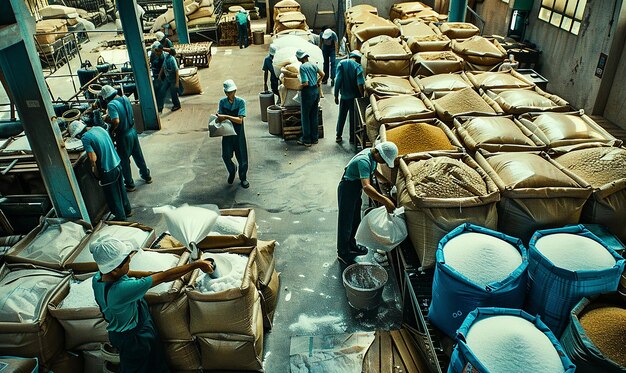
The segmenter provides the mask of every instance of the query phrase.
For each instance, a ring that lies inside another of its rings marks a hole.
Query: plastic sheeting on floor
[[[361,332],[359,333],[318,336],[296,336],[291,338],[290,353],[290,364],[292,373],[306,373],[323,372],[346,373],[362,373],[363,359],[367,351],[375,338],[375,332]]]

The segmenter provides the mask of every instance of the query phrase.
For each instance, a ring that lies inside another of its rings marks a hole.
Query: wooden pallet
[[[283,139],[287,140],[291,140],[298,139],[302,136],[301,115],[300,108],[285,108],[282,112],[282,133]],[[320,108],[318,116],[319,123],[318,128],[318,132],[319,138],[324,138],[324,130],[322,118],[323,118],[321,108]]]
[[[405,329],[389,331],[376,331],[375,335],[375,339],[364,357],[362,369],[363,373],[394,373],[398,372],[407,373],[425,373],[429,372],[428,368],[423,359],[411,334]]]
[[[182,63],[187,67],[192,66],[201,67],[205,68],[209,66],[212,56],[211,52],[212,42],[198,42],[200,43],[182,44],[176,44],[174,47],[177,53],[177,56]]]

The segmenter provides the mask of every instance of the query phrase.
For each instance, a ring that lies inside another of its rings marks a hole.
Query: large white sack
[[[397,246],[408,236],[408,232],[405,220],[403,216],[404,212],[404,208],[398,208],[392,213],[388,213],[385,207],[381,206],[370,211],[362,220],[357,230],[355,238],[357,244],[370,249],[389,251]]]
[[[285,66],[291,63],[298,62],[295,56],[298,49],[301,49],[309,55],[309,61],[317,65],[321,69],[323,65],[323,55],[321,50],[318,46],[314,45],[299,37],[295,36],[286,36],[276,40],[273,44],[277,50],[273,61],[273,65],[276,75],[279,76],[281,67]]]

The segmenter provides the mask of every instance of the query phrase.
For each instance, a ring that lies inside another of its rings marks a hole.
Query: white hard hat
[[[231,92],[237,90],[237,87],[235,83],[232,79],[229,79],[223,82],[224,91],[228,93],[229,92]]]
[[[273,44],[271,44],[269,48],[269,54],[273,56],[274,56],[277,50],[276,46]]]
[[[393,169],[395,160],[398,155],[398,151],[397,147],[394,143],[389,141],[385,141],[380,143],[375,146],[375,148],[379,153],[385,162],[388,166]]]
[[[103,85],[98,95],[100,97],[105,100],[106,100],[117,94],[117,90],[112,87],[109,85]]]
[[[323,32],[322,37],[323,39],[327,39],[331,37],[333,33],[332,29],[328,28]]]
[[[300,60],[306,57],[310,57],[309,56],[306,52],[301,49],[298,49],[296,53],[296,56],[298,60]]]
[[[158,41],[162,40],[165,36],[166,35],[162,32],[161,31],[157,31],[155,34],[156,37]]]
[[[69,133],[72,138],[74,138],[83,131],[86,127],[85,123],[80,120],[74,120],[69,124],[68,129]]]
[[[109,235],[105,235],[100,237],[90,244],[89,249],[101,273],[104,274],[109,273],[115,269],[132,253],[138,251],[129,242],[125,242]]]

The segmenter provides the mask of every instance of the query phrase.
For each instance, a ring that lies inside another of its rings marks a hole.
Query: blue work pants
[[[222,137],[222,157],[229,174],[233,174],[237,168],[232,159],[234,154],[239,166],[238,171],[239,178],[241,181],[245,181],[247,177],[248,164],[247,145],[245,135],[244,123],[240,124],[233,124],[236,134],[232,136],[226,136]]]
[[[174,107],[181,107],[180,101],[178,95],[178,88],[176,88],[175,81],[171,81],[166,78],[160,82],[159,94],[157,96],[157,103],[158,111],[162,112],[164,105],[165,98],[168,92],[170,93],[171,99]]]
[[[121,166],[118,166],[107,172],[100,170],[100,184],[103,189],[105,200],[110,211],[114,216],[113,220],[120,221],[125,221],[127,216],[132,210],[123,181]]]
[[[135,128],[134,127],[123,134],[118,134],[116,137],[116,148],[121,161],[121,166],[124,179],[124,184],[128,187],[133,187],[134,185],[130,163],[130,157],[132,156],[134,162],[139,169],[140,176],[145,180],[150,179],[150,172],[146,164]]]
[[[354,99],[347,99],[341,98],[339,105],[339,111],[337,124],[336,129],[336,137],[342,137],[345,121],[349,114],[349,138],[352,143],[354,139],[354,120],[355,112]]]
[[[351,181],[342,179],[338,187],[338,219],[337,242],[337,252],[339,257],[350,255],[349,251],[357,250],[357,245],[355,239],[356,232],[361,220],[361,198],[362,186],[360,180]]]
[[[330,78],[334,81],[336,74],[336,52],[334,44],[329,46],[325,45],[322,46],[323,58],[323,69],[325,76],[324,81],[327,81],[329,77],[329,71],[330,73]]]
[[[247,23],[245,24],[238,24],[238,36],[239,44],[240,48],[247,48],[248,46],[248,27]]]
[[[302,135],[301,141],[307,144],[309,144],[317,142],[319,137],[318,128],[319,94],[319,90],[317,86],[305,87],[300,91],[301,103],[301,113]]]

